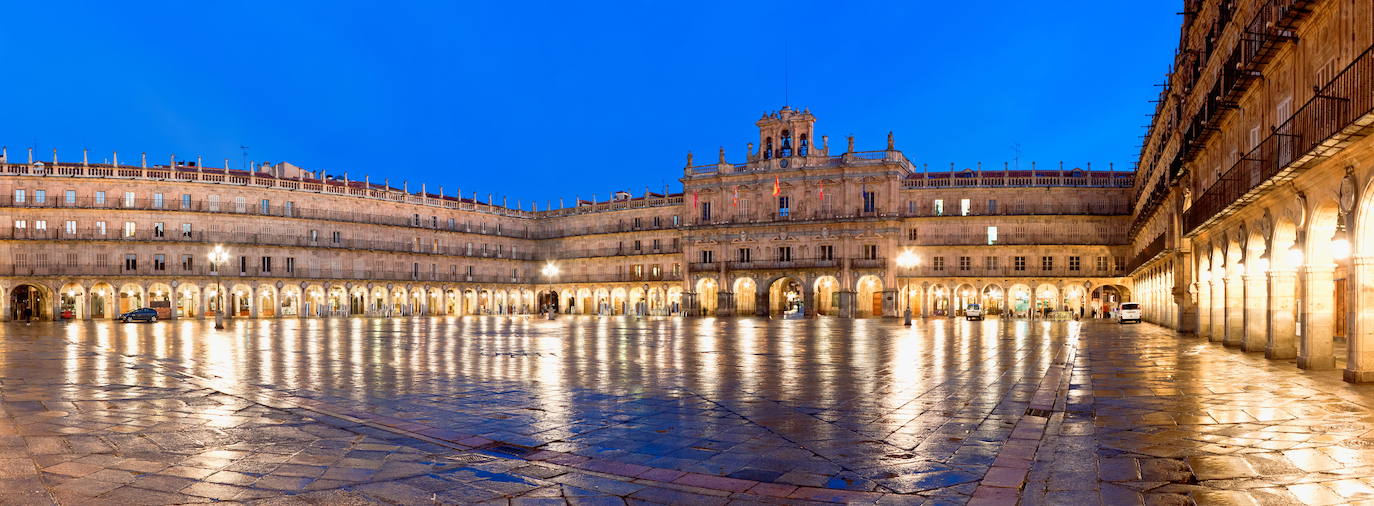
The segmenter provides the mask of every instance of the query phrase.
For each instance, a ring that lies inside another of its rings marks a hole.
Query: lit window
[[[992,245],[997,243],[998,237],[998,228],[995,226],[987,226],[987,244]]]

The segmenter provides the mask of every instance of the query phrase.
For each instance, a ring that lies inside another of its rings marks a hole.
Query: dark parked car
[[[140,321],[155,322],[158,320],[157,311],[151,308],[140,308],[122,314],[119,318],[122,321],[126,323],[133,321]]]

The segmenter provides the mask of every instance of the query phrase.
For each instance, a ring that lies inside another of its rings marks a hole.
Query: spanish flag
[[[775,175],[775,180],[772,195],[776,197],[780,195],[780,182],[779,177]]]

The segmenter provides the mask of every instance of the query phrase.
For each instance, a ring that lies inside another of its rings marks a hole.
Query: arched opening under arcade
[[[18,284],[10,290],[9,297],[10,319],[14,321],[49,320],[53,318],[51,311],[51,296],[47,288],[34,284]]]
[[[757,286],[755,280],[749,277],[740,277],[735,280],[733,284],[732,290],[734,294],[735,310],[735,314],[743,316],[755,314],[757,307],[756,300]]]
[[[774,280],[769,285],[768,297],[769,301],[769,316],[775,316],[793,314],[804,310],[803,306],[804,298],[804,283],[795,277],[785,276]]]
[[[858,279],[856,286],[855,317],[883,317],[883,281],[875,275],[867,275]]]

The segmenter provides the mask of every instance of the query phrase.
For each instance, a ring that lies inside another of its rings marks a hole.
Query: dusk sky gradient
[[[251,161],[287,161],[309,169],[420,186],[509,197],[510,203],[608,196],[612,190],[679,189],[686,152],[711,162],[722,145],[730,161],[743,161],[746,143],[757,139],[754,120],[784,104],[785,69],[790,69],[790,104],[816,114],[818,135],[829,135],[833,155],[843,151],[845,135],[853,134],[859,150],[882,150],[889,129],[907,158],[935,169],[1000,166],[1019,155],[1022,164],[1131,167],[1178,38],[1180,1],[1149,0],[1121,2],[627,2],[610,4],[553,2],[373,2],[366,3],[230,2],[105,3],[19,2],[9,4],[0,46],[8,71],[3,85],[6,121],[0,123],[0,139],[15,160],[31,145],[42,159],[79,160],[82,147],[102,162],[118,149],[121,163],[137,163],[140,151],[162,164],[170,154],[244,167],[239,145],[248,145]]]

